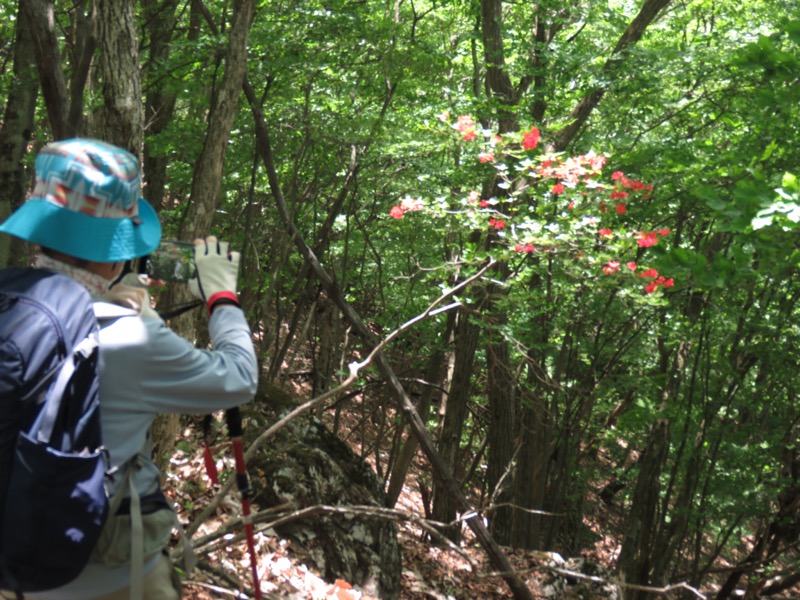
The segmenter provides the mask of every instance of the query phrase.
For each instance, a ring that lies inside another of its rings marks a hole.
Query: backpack
[[[76,578],[85,566],[108,515],[108,501],[104,484],[109,462],[101,442],[99,406],[99,376],[98,323],[90,294],[79,284],[67,276],[39,269],[0,269],[0,588],[21,594],[59,587]]]

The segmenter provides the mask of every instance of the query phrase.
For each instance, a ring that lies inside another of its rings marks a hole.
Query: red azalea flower
[[[649,282],[645,287],[645,289],[646,293],[650,294],[652,293],[657,289],[658,285],[654,282]]]
[[[618,180],[624,177],[624,173],[620,171],[615,171],[617,172],[612,173],[611,178],[613,180]]]
[[[417,211],[423,209],[424,205],[421,199],[416,199],[409,197],[407,197],[401,200],[400,207],[403,212],[413,211]]]
[[[389,214],[392,218],[397,219],[402,219],[404,214],[404,212],[400,206],[395,206],[390,210]]]
[[[595,171],[601,171],[606,162],[606,157],[603,155],[597,155],[589,158],[590,167]]]
[[[490,225],[492,225],[497,230],[505,228],[506,224],[504,221],[498,219],[498,220],[491,219],[490,221]]]
[[[656,245],[658,240],[656,232],[641,232],[641,231],[636,234],[638,241],[638,246],[643,248],[652,246]]]
[[[489,202],[487,200],[483,199],[479,201],[479,207],[484,208],[488,207],[489,206]]]
[[[657,233],[663,237],[664,236],[668,235],[670,232],[670,230],[665,228],[666,229],[661,229],[657,230]]]
[[[626,213],[627,212],[627,208],[625,204],[624,203],[620,203],[616,205],[616,211],[618,215],[622,215]]]
[[[662,285],[665,287],[673,287],[674,285],[674,278],[669,278],[665,280]]]
[[[494,161],[494,157],[493,153],[487,152],[481,152],[478,157],[480,163],[484,164],[488,162],[492,162]]]
[[[644,270],[643,272],[639,274],[639,277],[646,278],[652,278],[654,279],[658,277],[658,273],[655,269],[651,268]]]
[[[522,142],[522,146],[524,150],[532,150],[536,148],[539,142],[540,135],[540,131],[536,127],[532,127],[530,131],[523,136]]]
[[[608,275],[612,274],[618,271],[621,264],[617,261],[612,260],[607,263],[603,268],[603,272]]]
[[[602,237],[612,237],[613,233],[611,229],[607,228],[603,228],[599,230],[599,235]]]
[[[624,199],[628,197],[630,195],[626,192],[622,191],[618,192],[612,192],[611,195],[611,199],[613,200]]]
[[[470,130],[474,130],[475,124],[473,118],[468,115],[460,115],[457,119],[456,127],[461,134],[465,133]]]
[[[563,193],[565,189],[563,185],[564,184],[558,183],[553,186],[553,187],[551,191],[553,194],[559,194]]]
[[[636,262],[632,261],[625,263],[629,270],[634,271],[636,270],[637,266]]]
[[[462,141],[471,141],[475,139],[476,135],[474,130],[470,130],[472,131],[468,131],[461,137]]]

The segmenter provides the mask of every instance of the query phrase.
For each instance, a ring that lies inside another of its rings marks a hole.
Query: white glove
[[[199,239],[195,240],[194,257],[197,276],[189,281],[189,290],[195,297],[205,301],[209,309],[220,299],[227,299],[238,305],[238,298],[236,294],[240,253],[236,252],[229,252],[229,243],[217,240],[216,236],[208,236],[205,240]]]
[[[118,305],[135,310],[144,318],[160,319],[160,317],[152,307],[148,291],[148,287],[155,283],[145,274],[128,273],[104,295],[103,299]]]

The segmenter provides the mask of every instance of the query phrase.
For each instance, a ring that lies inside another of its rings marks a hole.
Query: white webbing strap
[[[130,600],[144,600],[143,584],[144,572],[144,531],[142,517],[140,496],[132,480],[134,470],[139,468],[141,464],[140,456],[136,455],[124,465],[125,471],[124,478],[109,504],[109,518],[116,515],[125,496],[126,489],[130,489],[130,509],[129,513],[131,521],[131,567]]]
[[[143,584],[144,574],[144,530],[142,518],[141,503],[139,494],[135,487],[132,483],[130,486],[130,496],[131,502],[130,506],[131,528],[131,587],[130,600],[144,600]]]

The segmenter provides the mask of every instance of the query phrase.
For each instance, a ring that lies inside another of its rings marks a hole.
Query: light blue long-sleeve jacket
[[[212,350],[198,349],[172,331],[161,320],[131,316],[117,318],[102,328],[100,334],[100,390],[103,439],[108,451],[112,467],[124,465],[145,448],[144,465],[133,475],[133,482],[141,496],[157,491],[161,475],[150,457],[148,431],[157,414],[206,414],[246,403],[254,396],[257,386],[258,370],[249,327],[239,307],[223,305],[216,308],[208,321]],[[83,600],[124,588],[130,584],[130,566],[113,568],[91,562],[76,580],[59,589],[33,594],[37,600]],[[112,496],[124,478],[119,474],[109,487]],[[152,559],[146,568],[155,565]]]

